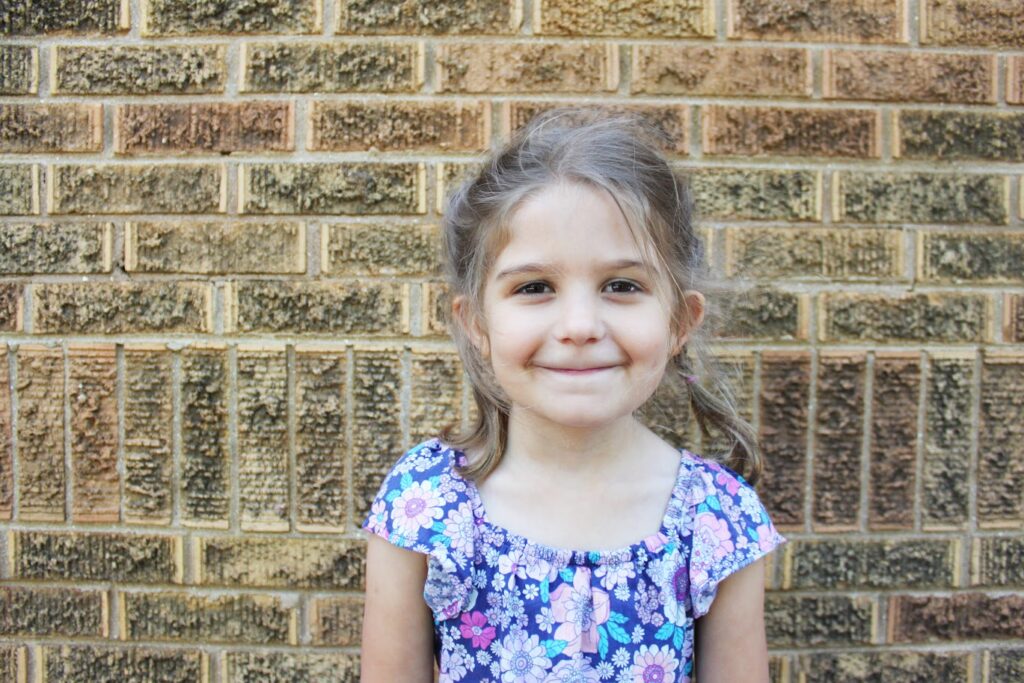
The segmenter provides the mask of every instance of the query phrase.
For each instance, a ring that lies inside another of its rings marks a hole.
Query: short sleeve
[[[699,618],[708,612],[716,594],[718,585],[727,577],[763,557],[787,541],[776,529],[754,489],[742,477],[726,467],[710,461],[699,459],[691,484],[692,543],[689,561],[690,595],[694,618]]]

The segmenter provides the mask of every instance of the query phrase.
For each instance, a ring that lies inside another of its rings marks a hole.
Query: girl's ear
[[[686,290],[683,294],[680,304],[683,312],[680,327],[673,346],[672,355],[674,356],[681,352],[690,335],[691,331],[697,329],[703,321],[705,312],[705,297],[697,290]]]
[[[466,297],[460,294],[452,300],[452,318],[484,359],[489,359],[489,346],[487,336],[480,322],[479,316],[474,313]]]

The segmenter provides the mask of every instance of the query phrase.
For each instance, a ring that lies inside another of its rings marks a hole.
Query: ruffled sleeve
[[[370,512],[363,524],[363,529],[382,538],[395,546],[427,555],[428,574],[424,589],[424,599],[432,611],[436,621],[442,621],[458,615],[465,609],[472,595],[472,565],[475,543],[475,523],[465,483],[452,469],[456,453],[436,440],[431,440],[412,448],[402,456],[386,477],[373,501]]]
[[[725,467],[711,461],[695,458],[697,462],[694,468],[690,491],[692,533],[689,538],[691,543],[689,558],[689,589],[694,618],[699,618],[709,611],[720,583],[727,577],[763,557],[786,541],[773,525],[765,508],[754,490],[740,475]]]

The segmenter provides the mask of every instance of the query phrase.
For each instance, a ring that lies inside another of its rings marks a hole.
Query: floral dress
[[[423,595],[434,617],[435,651],[441,682],[512,683],[567,683],[607,681],[645,683],[685,683],[693,674],[694,620],[708,612],[720,581],[784,543],[754,491],[737,473],[682,449],[677,479],[659,531],[639,542],[619,550],[594,552],[559,549],[539,544],[490,522],[474,484],[454,471],[454,463],[464,463],[466,455],[434,439],[412,448],[393,467],[375,499],[363,528],[397,546],[427,554],[428,573]]]

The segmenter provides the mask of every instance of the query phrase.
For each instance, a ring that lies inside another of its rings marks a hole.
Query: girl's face
[[[546,189],[527,200],[511,218],[509,240],[498,255],[486,279],[483,300],[483,326],[470,326],[470,336],[493,367],[494,375],[516,411],[527,411],[532,417],[570,428],[595,428],[629,416],[651,396],[662,379],[669,357],[679,350],[686,337],[682,330],[672,331],[671,306],[663,297],[671,289],[664,273],[652,273],[620,210],[608,192],[582,184],[562,183]],[[700,293],[687,292],[692,314],[698,323],[703,301]]]

